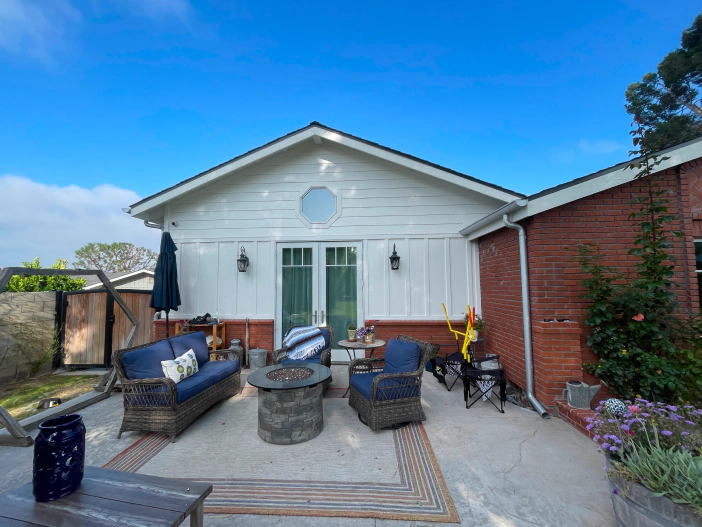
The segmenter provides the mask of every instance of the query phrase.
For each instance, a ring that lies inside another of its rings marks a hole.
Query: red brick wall
[[[640,182],[632,182],[593,195],[545,212],[521,222],[527,232],[527,242],[536,391],[543,404],[553,407],[567,380],[580,378],[589,383],[597,382],[593,376],[582,373],[577,354],[584,363],[596,360],[586,343],[587,328],[582,326],[586,305],[581,299],[583,274],[570,249],[585,243],[598,243],[605,257],[606,264],[633,271],[637,258],[627,254],[635,234],[635,223],[627,218],[636,208],[629,203],[642,191]],[[504,228],[480,239],[480,261],[483,316],[485,320],[488,352],[500,354],[510,380],[521,387],[525,387],[518,243],[516,231]],[[671,191],[669,210],[683,219],[670,227],[686,234],[683,238],[670,237],[677,260],[674,280],[680,283],[678,298],[681,308],[696,312],[699,306],[695,269],[692,221],[690,181],[702,177],[702,159],[680,167],[666,171],[660,187]],[[579,351],[573,340],[576,333],[545,331],[544,320],[571,320],[581,329]],[[597,399],[606,394],[601,391]]]
[[[517,231],[502,229],[481,238],[479,250],[482,316],[485,322],[486,352],[498,354],[503,365],[508,378],[521,387],[525,387],[524,344],[518,240]]]
[[[269,353],[268,355],[270,364],[273,349],[274,335],[274,320],[250,320],[249,325],[249,349],[259,348],[266,349]],[[225,348],[228,347],[232,338],[240,338],[242,347],[244,347],[245,340],[245,320],[237,319],[239,320],[221,320],[226,326],[226,342]],[[155,326],[155,339],[165,338],[165,320],[158,320],[154,322]],[[175,333],[175,322],[169,319],[170,331],[171,336]]]
[[[367,326],[374,325],[376,332],[376,338],[387,342],[390,338],[395,338],[401,334],[407,335],[424,341],[440,345],[439,354],[444,355],[447,353],[452,353],[456,351],[456,341],[452,333],[448,329],[448,324],[444,321],[428,321],[424,320],[408,321],[387,321],[367,320],[363,323]],[[462,320],[451,321],[452,326],[459,331],[463,331],[464,325]],[[374,351],[373,358],[384,357],[384,348],[380,348]],[[462,337],[458,344],[462,346],[463,342]],[[479,348],[476,353],[480,354]]]

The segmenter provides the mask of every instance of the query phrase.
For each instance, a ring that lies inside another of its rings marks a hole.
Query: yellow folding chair
[[[454,335],[456,340],[457,347],[458,349],[459,334],[464,338],[462,347],[460,350],[462,354],[467,361],[470,361],[470,355],[468,352],[468,347],[471,341],[475,339],[475,335],[473,327],[470,324],[466,329],[465,333],[453,329],[444,303],[442,306],[449,329]],[[470,311],[467,305],[466,310],[467,314]]]

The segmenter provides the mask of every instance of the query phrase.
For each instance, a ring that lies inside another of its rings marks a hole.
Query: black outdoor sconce
[[[391,256],[389,257],[391,268],[391,270],[397,270],[399,269],[400,261],[400,256],[398,256],[396,251],[395,248],[395,243],[393,246],[393,252]]]
[[[241,272],[246,272],[247,269],[249,265],[249,258],[246,256],[245,249],[242,245],[241,247],[241,253],[238,259],[237,258],[237,263],[238,271]]]

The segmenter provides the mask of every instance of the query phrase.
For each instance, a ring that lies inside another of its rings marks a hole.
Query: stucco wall
[[[30,368],[30,361],[38,360],[51,344],[55,324],[56,308],[56,292],[42,292],[38,293],[0,293],[0,383],[10,382],[19,367],[20,379],[25,377]],[[29,356],[22,354],[18,349],[16,338],[18,325],[25,325],[31,328],[33,337],[29,347]],[[49,359],[43,366],[40,373],[45,373],[51,371],[52,363]]]

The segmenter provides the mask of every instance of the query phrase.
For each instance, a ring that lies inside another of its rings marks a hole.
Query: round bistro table
[[[337,344],[341,347],[345,349],[349,357],[350,363],[353,359],[351,355],[351,350],[370,350],[370,358],[372,358],[375,349],[386,345],[386,341],[377,339],[370,343],[366,343],[361,340],[359,341],[340,340]],[[349,385],[342,398],[346,396],[350,390],[350,378],[349,380]],[[355,359],[355,352],[354,357]]]
[[[257,369],[247,376],[248,383],[258,388],[258,434],[264,441],[274,444],[295,444],[305,442],[319,435],[323,428],[323,382],[331,376],[331,370],[325,366],[312,363],[304,364],[279,364]],[[307,375],[297,381],[296,377]],[[279,375],[280,379],[270,377]]]

